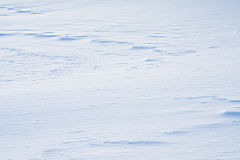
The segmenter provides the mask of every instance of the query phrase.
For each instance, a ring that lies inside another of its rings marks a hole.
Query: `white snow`
[[[169,160],[230,159],[240,159],[240,44],[240,0],[203,0],[199,1],[181,0],[128,0],[124,1],[116,0],[73,0],[69,1],[61,0],[33,0],[29,1],[17,0],[0,1],[0,127],[0,160],[101,160],[105,159],[148,160],[165,159]]]

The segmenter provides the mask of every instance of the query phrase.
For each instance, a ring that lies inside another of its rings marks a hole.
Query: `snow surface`
[[[121,159],[132,160],[150,160],[165,159],[169,160],[204,159],[240,159],[240,9],[240,0],[128,0],[124,1],[116,0],[33,0],[29,1],[19,0],[0,0],[0,7],[0,121],[0,160],[49,160],[53,159],[62,160],[111,160]]]

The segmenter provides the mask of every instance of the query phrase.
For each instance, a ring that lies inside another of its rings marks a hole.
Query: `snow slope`
[[[0,160],[48,160],[52,159],[83,160],[121,159],[134,160],[147,160],[166,159],[170,160],[189,159],[240,159],[240,59],[240,0],[209,0],[194,1],[184,0],[138,0],[129,0],[123,1],[111,0],[73,0],[69,1],[61,0],[33,0],[29,2],[21,0],[0,1],[0,121]]]

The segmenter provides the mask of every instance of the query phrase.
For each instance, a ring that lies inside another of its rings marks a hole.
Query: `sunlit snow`
[[[0,156],[0,160],[152,160],[161,160],[240,159],[240,0],[128,0],[124,1],[116,0],[33,0],[29,1],[17,0],[0,0],[0,7]]]

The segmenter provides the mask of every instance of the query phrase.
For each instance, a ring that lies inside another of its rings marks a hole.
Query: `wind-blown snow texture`
[[[47,160],[51,159],[88,160],[118,159],[135,160],[149,160],[166,159],[170,160],[189,159],[240,159],[240,27],[240,0],[234,0],[168,0],[129,0],[123,1],[111,0],[48,0],[36,1],[11,0],[5,1],[1,0],[0,5],[0,118],[0,160]]]

